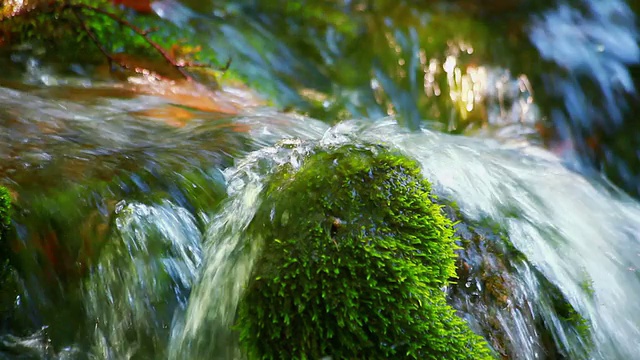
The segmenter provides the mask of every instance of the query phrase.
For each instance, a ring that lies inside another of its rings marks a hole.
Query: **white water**
[[[588,180],[564,167],[559,160],[543,150],[525,147],[501,146],[495,143],[426,132],[419,134],[402,134],[395,125],[388,122],[355,130],[356,125],[346,124],[335,130],[338,139],[341,132],[360,132],[363,139],[375,139],[392,144],[422,163],[424,174],[434,185],[436,192],[457,202],[463,212],[475,219],[488,216],[507,229],[510,240],[550,281],[559,287],[575,308],[591,322],[595,337],[595,349],[591,357],[601,359],[635,359],[640,352],[640,302],[635,300],[640,293],[640,278],[636,270],[640,265],[640,205],[634,200],[608,190],[602,181]],[[585,278],[592,280],[593,301],[583,288]]]
[[[282,141],[278,147],[268,147],[249,155],[235,167],[225,172],[229,188],[230,199],[222,212],[214,217],[206,237],[206,249],[205,264],[199,283],[192,293],[184,321],[173,329],[170,351],[170,359],[229,359],[241,357],[235,345],[235,338],[229,330],[233,324],[237,305],[241,297],[243,288],[249,277],[254,260],[258,253],[261,239],[247,236],[245,230],[253,218],[261,201],[260,195],[267,174],[273,172],[277,166],[287,162],[298,164],[302,155],[297,147],[289,151],[288,141]],[[290,147],[294,147],[299,144],[294,141]],[[272,137],[271,132],[262,133]]]
[[[425,176],[433,183],[436,194],[456,202],[467,217],[474,219],[491,218],[507,230],[510,240],[546,278],[559,287],[575,308],[592,323],[595,347],[591,359],[635,359],[640,352],[640,302],[635,299],[640,293],[640,277],[635,269],[640,268],[640,203],[620,194],[601,179],[588,179],[570,170],[554,155],[524,143],[505,144],[487,140],[450,136],[425,130],[416,134],[399,128],[392,119],[376,122],[347,121],[330,128],[322,122],[263,109],[250,116],[235,118],[232,122],[250,126],[250,137],[264,148],[249,154],[225,171],[230,198],[219,214],[211,218],[204,240],[201,266],[196,268],[201,234],[183,209],[168,204],[157,207],[133,206],[136,217],[129,227],[152,228],[165,236],[166,244],[179,247],[190,243],[194,252],[191,257],[177,256],[143,276],[148,279],[171,270],[165,265],[182,264],[173,281],[187,289],[193,278],[199,278],[187,302],[180,306],[166,332],[170,339],[166,353],[170,359],[238,358],[233,334],[229,330],[234,318],[236,306],[252,264],[259,239],[248,239],[242,234],[258,207],[265,176],[284,162],[300,163],[310,144],[330,145],[358,141],[382,142],[401,151],[421,162]],[[107,358],[136,351],[135,347],[129,349],[123,333],[113,324],[126,315],[115,308],[92,306],[97,297],[87,295],[85,299],[89,312],[107,319],[112,333],[96,328],[94,351]],[[545,358],[537,335],[530,325],[527,314],[511,311],[503,314],[500,323],[518,351],[517,359]],[[531,309],[533,317],[546,317],[553,323],[554,314],[546,312],[543,290],[527,268],[522,268],[516,273],[518,293],[528,297],[528,302],[539,305]],[[117,286],[129,286],[135,297],[116,300],[143,306],[145,296],[155,293],[154,284],[137,282],[134,273],[119,272],[129,280]],[[151,308],[141,306],[133,318],[144,319],[128,327],[144,329],[150,321],[144,315],[155,314]],[[124,242],[132,245],[145,243],[144,232],[129,229]],[[593,296],[584,290],[585,279],[591,281]],[[560,342],[563,338],[562,329],[558,328],[556,335]],[[101,302],[114,300],[104,297],[96,300]],[[152,334],[153,341],[163,338]],[[131,265],[138,261],[131,257]]]
[[[259,239],[245,239],[242,233],[255,213],[265,175],[284,162],[300,163],[307,139],[326,146],[357,141],[376,141],[397,148],[421,163],[426,177],[432,182],[436,193],[456,202],[465,215],[473,219],[491,218],[507,230],[510,239],[532,264],[560,289],[570,302],[591,324],[594,336],[593,359],[634,359],[640,352],[640,302],[634,300],[640,293],[640,279],[636,270],[640,265],[640,203],[615,192],[600,179],[587,179],[567,169],[557,158],[543,150],[525,145],[511,145],[427,132],[407,133],[390,120],[374,124],[354,121],[340,124],[321,134],[323,126],[311,120],[260,124],[253,117],[239,120],[254,125],[254,135],[267,141],[284,136],[303,140],[302,145],[291,139],[284,146],[267,147],[250,155],[226,173],[230,186],[231,199],[220,215],[214,219],[207,237],[207,247],[201,279],[190,299],[184,323],[174,329],[170,353],[174,359],[192,359],[206,357],[230,358],[238,356],[228,328],[232,324],[236,306],[251,267]],[[524,359],[545,358],[539,351],[540,342],[523,317],[501,321],[512,340],[522,346],[517,357]],[[531,297],[545,290],[524,269],[518,273],[518,286]],[[592,295],[585,289],[585,280],[591,281]],[[528,300],[534,303],[545,301],[542,295]],[[553,314],[533,314],[534,317],[546,316],[553,323]],[[560,341],[566,337],[558,327],[556,335]],[[538,309],[549,308],[543,303],[536,305]]]
[[[188,294],[201,262],[201,234],[192,215],[183,209],[172,205],[168,202],[151,206],[140,204],[121,204],[118,208],[118,216],[115,221],[117,231],[102,252],[100,261],[86,282],[83,294],[89,322],[93,322],[94,330],[91,353],[97,359],[129,359],[140,353],[151,352],[159,355],[164,353],[164,335],[172,325],[174,312],[185,308]]]

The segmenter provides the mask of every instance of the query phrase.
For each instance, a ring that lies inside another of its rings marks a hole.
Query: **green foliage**
[[[55,49],[54,54],[62,60],[95,62],[102,61],[104,57],[90,40],[71,11],[63,11],[47,6],[41,6],[25,14],[7,18],[2,23],[1,31],[9,35],[10,45],[25,46],[44,49],[45,51]],[[88,19],[88,25],[96,34],[99,39],[104,39],[107,34],[105,30],[110,28],[110,24],[106,19],[101,17]],[[106,0],[98,1],[82,1],[78,2],[111,10],[113,6]],[[112,26],[114,30],[118,27]]]
[[[270,92],[283,107],[293,106],[298,111],[329,122],[355,117],[377,118],[393,114],[400,123],[416,128],[425,119],[439,121],[438,128],[456,132],[477,128],[492,115],[496,105],[492,96],[476,98],[472,109],[460,94],[465,91],[461,86],[472,78],[477,86],[484,86],[482,71],[486,69],[490,78],[496,68],[508,68],[515,74],[539,73],[539,61],[535,63],[535,51],[518,30],[518,19],[524,19],[521,13],[515,17],[492,17],[490,22],[480,20],[471,12],[456,6],[444,6],[439,2],[394,1],[382,0],[353,2],[343,1],[268,1],[240,0],[215,2],[216,9],[201,10],[194,0],[184,0],[186,4],[206,14],[217,10],[227,15],[216,32],[232,33],[223,28],[237,28],[239,34],[221,38],[218,42],[235,49],[234,59],[245,66],[239,69],[247,77],[246,82],[254,86],[277,83],[279,92]],[[448,72],[459,73],[454,80]],[[455,69],[444,70],[455,63]]]
[[[63,1],[51,6],[43,5],[27,13],[5,19],[0,25],[0,33],[8,34],[9,44],[17,46],[43,50],[48,59],[71,63],[96,64],[105,62],[105,56],[95,42],[105,51],[119,61],[124,61],[129,67],[150,69],[164,76],[175,77],[175,71],[145,37],[159,46],[172,57],[184,57],[187,62],[215,65],[219,61],[211,50],[203,49],[189,41],[193,34],[171,23],[153,15],[140,15],[126,9],[114,5],[110,0],[75,0],[66,2],[71,5],[65,6]],[[144,32],[148,32],[144,36],[114,18],[118,18]],[[113,14],[113,18],[105,13]]]
[[[446,303],[441,288],[455,275],[453,226],[431,199],[429,183],[423,180],[418,163],[378,146],[345,146],[310,156],[297,172],[285,165],[272,179],[265,199],[249,229],[262,236],[263,247],[244,297],[239,306],[237,322],[242,345],[249,358],[268,359],[275,358],[300,359],[330,356],[336,359],[359,358],[481,359],[491,357],[483,339],[473,333]]]
[[[291,24],[297,26],[296,22],[303,22],[309,26],[325,32],[328,28],[333,28],[342,34],[350,36],[357,36],[358,28],[362,21],[354,21],[352,14],[345,13],[346,8],[338,2],[330,2],[302,1],[298,0],[296,1],[275,1],[259,3],[260,11],[264,13],[279,13],[288,19],[292,19]]]

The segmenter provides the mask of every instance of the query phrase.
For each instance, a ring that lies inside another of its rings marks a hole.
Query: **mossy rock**
[[[96,284],[103,284],[101,291],[91,295],[94,303],[103,305],[105,310],[114,308],[106,299],[106,291],[111,291],[114,296],[119,296],[122,318],[127,319],[128,314],[151,313],[121,305],[127,291],[139,297],[147,296],[150,304],[155,289],[159,292],[152,305],[157,308],[158,319],[150,317],[137,328],[128,332],[144,349],[157,349],[157,339],[166,340],[155,333],[150,323],[158,324],[159,333],[167,332],[177,302],[185,302],[185,289],[179,294],[169,269],[172,260],[163,255],[170,253],[175,255],[177,246],[171,247],[167,239],[179,233],[178,227],[164,233],[139,218],[136,224],[125,213],[134,205],[150,208],[150,220],[158,211],[154,207],[171,207],[184,218],[188,217],[195,227],[199,242],[206,223],[218,204],[226,195],[224,181],[216,168],[206,171],[189,164],[166,169],[113,167],[118,170],[101,176],[51,178],[49,182],[18,183],[14,189],[18,195],[13,207],[12,221],[16,226],[16,236],[9,239],[10,252],[0,252],[0,266],[3,255],[10,254],[13,272],[25,286],[21,302],[37,322],[49,325],[52,347],[64,347],[75,341],[84,321],[81,309],[87,302],[84,294],[78,290],[88,276]],[[102,321],[99,331],[105,331],[102,324],[113,325],[115,321],[103,314],[91,314]],[[158,226],[177,219],[167,215],[158,219]],[[131,229],[124,235],[120,223],[129,221]],[[24,318],[7,307],[7,316]],[[137,251],[127,257],[127,245]],[[109,269],[98,274],[96,269],[100,266]],[[132,240],[128,238],[135,231],[139,236]],[[127,324],[123,319],[114,328]],[[134,339],[126,339],[130,345],[134,343]],[[111,334],[107,334],[109,341],[113,341]],[[92,337],[86,334],[82,341]],[[4,289],[0,279],[0,289]]]
[[[7,237],[11,223],[11,217],[10,213],[11,209],[11,197],[8,190],[4,187],[0,186],[0,290],[4,293],[4,283],[8,280],[10,270],[8,256]],[[0,302],[0,313],[3,312],[4,308]]]
[[[467,318],[485,338],[500,357],[506,359],[516,358],[528,347],[549,359],[588,359],[593,348],[591,324],[571,304],[560,288],[544,276],[511,241],[505,229],[490,219],[473,220],[465,216],[455,205],[439,199],[448,218],[455,221],[455,232],[461,246],[457,251],[457,275],[459,281],[448,289],[448,303]],[[584,287],[587,297],[591,291],[589,278],[585,278]],[[514,212],[513,217],[520,216]]]
[[[6,242],[6,239],[11,222],[10,212],[11,210],[11,196],[8,190],[4,187],[0,187],[0,249],[2,244]]]
[[[307,158],[298,170],[284,165],[272,178],[265,198],[249,229],[260,236],[263,247],[238,310],[236,326],[240,332],[240,343],[248,358],[269,359],[273,358],[312,359],[330,356],[335,359],[358,358],[481,359],[491,358],[486,342],[472,331],[446,302],[442,289],[455,274],[454,242],[452,224],[431,200],[430,185],[423,178],[417,163],[382,146],[368,145],[359,146],[349,145],[334,149],[321,150]]]

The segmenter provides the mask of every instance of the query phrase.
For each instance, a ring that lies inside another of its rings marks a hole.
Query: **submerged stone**
[[[262,247],[244,296],[239,305],[236,325],[240,333],[241,345],[249,358],[356,358],[482,359],[491,357],[486,342],[472,331],[447,303],[442,289],[455,275],[455,246],[452,224],[441,212],[440,206],[432,202],[429,183],[423,179],[418,163],[383,147],[347,145],[336,149],[320,150],[306,159],[299,169],[284,165],[273,177],[266,191],[266,197],[248,230],[261,238]]]
[[[191,214],[202,232],[209,215],[226,195],[223,180],[215,174],[218,170],[209,172],[192,167],[176,168],[166,170],[140,169],[133,171],[121,171],[106,180],[90,179],[77,183],[63,182],[45,189],[20,188],[20,200],[16,204],[15,220],[21,230],[14,246],[16,263],[20,270],[37,276],[38,280],[53,284],[58,280],[64,282],[82,277],[96,260],[113,229],[117,210],[124,205],[123,200],[151,205],[168,201],[186,210]]]

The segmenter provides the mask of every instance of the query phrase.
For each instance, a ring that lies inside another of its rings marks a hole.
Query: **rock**
[[[336,149],[320,150],[306,159],[298,171],[284,165],[272,178],[264,201],[248,230],[261,237],[262,249],[238,311],[236,326],[240,333],[240,343],[249,358],[380,358],[461,359],[480,359],[491,358],[486,342],[472,331],[446,302],[442,289],[455,274],[455,248],[452,224],[441,212],[441,207],[431,201],[430,184],[424,180],[417,163],[384,147],[371,145],[357,146],[348,145]]]

